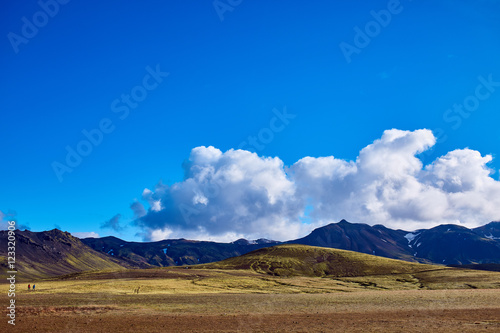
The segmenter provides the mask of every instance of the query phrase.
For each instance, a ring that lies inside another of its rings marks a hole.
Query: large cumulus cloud
[[[457,223],[472,227],[500,218],[500,183],[491,177],[491,171],[486,165],[493,157],[469,149],[453,150],[425,167],[416,155],[435,145],[435,138],[430,130],[404,131],[393,129],[384,132],[381,138],[361,150],[356,161],[347,161],[333,157],[305,157],[287,168],[278,157],[262,157],[244,150],[230,150],[223,152],[213,147],[198,147],[193,149],[188,162],[184,164],[185,180],[170,186],[159,183],[153,190],[145,189],[142,197],[148,204],[147,211],[139,201],[132,205],[136,218],[135,223],[143,229],[145,238],[155,240],[170,237],[222,240],[233,240],[239,237],[254,238],[264,237],[283,240],[301,236],[315,227],[342,219],[410,230],[446,223]],[[300,223],[306,211],[309,224]]]
[[[487,166],[492,156],[482,157],[479,152],[468,149],[455,150],[424,167],[416,155],[435,145],[435,138],[430,130],[404,131],[394,129],[385,131],[381,138],[363,149],[355,162],[347,162],[330,157],[326,158],[314,158],[308,157],[300,160],[291,167],[294,173],[293,178],[301,195],[310,199],[313,206],[312,217],[317,220],[329,221],[343,218],[371,224],[383,224],[391,228],[413,229],[429,227],[444,223],[456,223],[472,227],[500,218],[500,183],[489,176],[491,171]]]
[[[230,150],[224,153],[213,147],[197,147],[192,150],[188,163],[185,163],[185,181],[170,186],[159,183],[154,190],[144,189],[143,198],[150,205],[147,214],[136,219],[136,223],[145,229],[147,238],[155,240],[170,237],[178,237],[219,240],[234,240],[239,237],[257,238],[262,237],[284,238],[300,235],[303,227],[299,220],[303,206],[296,192],[296,187],[292,180],[287,177],[283,163],[279,158],[260,157],[256,154],[243,150]],[[138,211],[136,205],[133,211]]]

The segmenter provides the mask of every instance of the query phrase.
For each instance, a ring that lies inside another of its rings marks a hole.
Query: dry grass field
[[[12,329],[5,318],[0,324],[0,331],[35,332],[403,332],[500,332],[500,273],[493,272],[453,269],[440,266],[420,265],[342,251],[293,247],[289,252],[272,253],[268,250],[209,265],[192,266],[188,269],[179,267],[168,268],[89,272],[36,281],[37,292],[28,292],[25,284],[18,284],[16,328]],[[1,292],[0,302],[7,305],[8,300],[6,292]],[[349,268],[343,277],[333,267]],[[330,256],[329,262],[338,262],[334,266],[324,263],[324,255]],[[300,267],[306,267],[307,273],[300,275]],[[233,267],[250,263],[250,267]],[[302,266],[303,260],[308,260],[308,265]]]
[[[294,294],[229,294],[225,293],[185,294],[128,294],[124,295],[103,293],[24,293],[19,296],[16,331],[21,332],[242,332],[421,332],[491,332],[500,331],[500,290],[471,289],[467,290],[416,290],[340,292],[319,294],[298,293]],[[2,332],[13,331],[4,320],[0,325]],[[6,303],[6,298],[2,296],[1,301]]]

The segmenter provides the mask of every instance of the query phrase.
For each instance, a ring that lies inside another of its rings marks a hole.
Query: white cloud
[[[351,221],[385,225],[389,227],[409,230],[430,227],[443,223],[460,223],[471,228],[500,218],[500,182],[490,177],[491,171],[486,165],[492,158],[469,149],[455,150],[424,167],[416,155],[435,145],[435,138],[430,130],[404,131],[393,129],[384,132],[381,138],[361,150],[356,161],[346,161],[332,157],[304,157],[287,169],[279,158],[263,157],[244,150],[230,150],[223,152],[213,147],[198,147],[193,149],[188,162],[184,164],[185,180],[170,186],[159,183],[154,190],[144,189],[142,198],[149,203],[148,212],[138,203],[134,208],[137,225],[143,228],[146,239],[182,238],[223,240],[230,241],[242,237],[253,239],[262,237],[279,240],[291,239],[305,234],[315,227],[344,218]],[[299,221],[307,207],[312,207],[310,214],[311,224],[305,225]]]
[[[160,238],[167,234],[171,237],[181,236],[186,238],[201,235],[230,240],[234,237],[244,236],[248,237],[285,238],[299,236],[303,227],[298,218],[303,206],[296,195],[295,185],[286,175],[283,163],[279,158],[261,157],[254,153],[242,150],[230,150],[224,153],[213,147],[198,147],[192,150],[189,160],[185,165],[186,179],[182,182],[169,186],[159,183],[153,191],[147,189],[143,193],[143,199],[148,202],[150,207],[146,215],[135,220],[137,224],[146,229],[150,237]],[[163,230],[154,234],[154,230]]]
[[[244,235],[233,232],[228,232],[216,235],[210,234],[206,232],[203,227],[199,226],[198,230],[178,230],[176,233],[168,228],[152,230],[147,237],[150,241],[159,241],[167,239],[178,239],[182,238],[192,240],[206,241],[221,242],[231,242],[240,238],[244,238]]]
[[[386,130],[381,138],[361,151],[354,165],[347,165],[345,161],[339,160],[330,161],[329,165],[325,165],[324,158],[310,158],[300,160],[291,167],[297,188],[303,190],[299,193],[310,200],[314,208],[312,215],[316,220],[333,221],[343,218],[353,221],[374,224],[380,223],[392,228],[413,229],[429,227],[444,223],[460,223],[466,226],[473,227],[500,218],[500,183],[490,177],[490,171],[486,165],[491,160],[491,156],[482,157],[479,152],[466,149],[452,151],[424,168],[421,162],[415,155],[424,151],[434,145],[435,139],[430,130],[404,131],[394,130]],[[317,167],[322,168],[322,175],[318,177]]]
[[[81,238],[98,238],[100,237],[98,233],[94,232],[73,232],[71,233],[74,237]]]
[[[150,235],[151,241],[158,241],[162,240],[167,239],[172,235],[172,231],[167,228],[163,228],[165,229],[160,229],[152,230]]]

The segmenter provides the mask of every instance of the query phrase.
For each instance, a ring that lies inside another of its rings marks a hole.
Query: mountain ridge
[[[395,230],[379,224],[373,226],[363,223],[351,223],[344,219],[336,223],[331,223],[315,229],[309,234],[304,237],[283,242],[272,241],[264,239],[249,241],[245,239],[239,239],[230,243],[221,243],[202,241],[192,241],[181,239],[142,243],[121,241],[119,250],[116,249],[118,242],[111,244],[96,238],[86,238],[82,241],[96,250],[112,252],[115,256],[126,258],[155,266],[190,265],[217,261],[241,255],[260,248],[281,244],[297,244],[333,248],[353,251],[412,262],[454,265],[500,263],[500,222],[491,222],[478,228],[470,229],[456,225],[442,225],[427,229],[422,229],[411,232],[399,229]],[[442,239],[447,239],[447,244],[443,243]]]
[[[422,229],[411,232],[391,229],[381,225],[372,226],[362,223],[351,223],[344,220],[315,229],[304,237],[284,242],[261,239],[252,241],[240,239],[230,243],[222,243],[181,239],[169,239],[153,242],[129,242],[113,236],[80,239],[57,229],[42,232],[16,231],[16,263],[21,279],[32,279],[94,270],[132,268],[143,268],[206,264],[246,254],[253,251],[278,245],[297,244],[351,251],[417,263],[477,267],[489,267],[493,264],[500,264],[500,222],[491,222],[483,226],[471,229],[456,225],[442,225],[427,229]],[[7,231],[0,231],[0,266],[7,268]]]

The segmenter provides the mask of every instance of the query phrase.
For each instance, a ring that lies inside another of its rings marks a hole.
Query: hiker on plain
[[[28,283],[28,291],[30,291],[31,287],[30,283],[29,285]]]
[[[35,284],[33,284],[32,290],[35,291]]]

